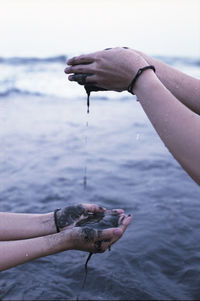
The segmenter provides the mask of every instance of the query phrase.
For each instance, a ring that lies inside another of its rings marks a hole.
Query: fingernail
[[[64,71],[65,73],[69,73],[70,69],[71,68],[65,68]]]
[[[122,224],[125,218],[125,215],[121,217],[123,218],[120,219],[120,224]]]

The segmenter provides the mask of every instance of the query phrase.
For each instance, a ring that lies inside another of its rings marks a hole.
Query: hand
[[[127,89],[131,81],[136,74],[139,69],[147,65],[148,65],[144,58],[140,54],[135,51],[131,49],[126,49],[118,47],[114,48],[76,57],[69,59],[66,63],[71,67],[65,68],[65,73],[69,74],[72,73],[88,73],[91,75],[86,77],[86,83],[90,83],[102,88],[109,90],[113,90],[119,92]],[[73,80],[73,76],[71,75],[67,78],[71,81]]]
[[[75,227],[68,229],[64,231],[70,235],[70,241],[71,249],[79,250],[88,252],[97,253],[102,253],[106,251],[109,247],[122,237],[123,234],[128,226],[130,222],[132,217],[130,215],[126,215],[123,213],[121,213],[119,219],[119,226],[114,228],[110,228],[102,230],[99,230],[88,227]]]
[[[80,205],[68,206],[66,207],[57,211],[56,215],[57,219],[57,225],[60,231],[70,227],[74,227],[79,223],[85,219],[85,221],[88,217],[90,213],[103,213],[107,210],[95,204],[78,204]],[[117,214],[122,214],[124,211],[121,209],[116,209]]]

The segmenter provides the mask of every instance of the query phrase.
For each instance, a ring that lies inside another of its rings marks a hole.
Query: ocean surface
[[[68,81],[64,72],[66,56],[45,58],[0,58],[0,211],[16,212],[43,213],[50,212],[59,207],[86,202],[96,203],[108,208],[122,208],[133,216],[131,224],[121,239],[112,247],[110,252],[93,255],[88,264],[88,275],[85,288],[81,289],[84,276],[84,264],[88,254],[80,251],[69,251],[42,258],[0,273],[0,300],[75,300],[79,294],[79,300],[199,300],[200,296],[200,189],[179,165],[159,138],[135,97],[127,93],[101,92],[91,94],[90,114],[87,114],[86,95],[83,87]],[[164,61],[193,76],[200,77],[200,61],[192,58],[159,57]]]

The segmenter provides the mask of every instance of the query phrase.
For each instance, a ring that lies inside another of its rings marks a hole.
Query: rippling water
[[[84,272],[84,263],[88,254],[80,251],[70,251],[47,257],[1,272],[0,279],[0,300],[75,300],[79,294],[81,300],[198,300],[200,295],[200,189],[182,169],[161,142],[135,98],[130,95],[113,93],[91,95],[90,115],[86,113],[86,95],[81,87],[69,86],[64,75],[59,73],[64,67],[64,57],[55,61],[38,63],[34,61],[28,64],[22,62],[18,63],[18,75],[6,70],[10,63],[3,61],[4,67],[0,101],[0,138],[1,142],[0,163],[0,211],[45,213],[72,203],[89,202],[100,204],[108,208],[124,208],[126,212],[133,215],[132,223],[120,241],[112,247],[112,251],[94,255],[88,265],[88,276],[85,289],[81,289]],[[181,64],[181,70],[187,70],[194,75],[199,74],[198,62],[179,62],[174,59],[170,63]],[[42,84],[34,72],[48,82]],[[84,189],[85,168],[88,186]],[[32,70],[24,82],[27,69]],[[53,80],[58,74],[57,85]]]

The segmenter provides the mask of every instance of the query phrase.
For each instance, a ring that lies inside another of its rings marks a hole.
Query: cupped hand
[[[119,219],[119,226],[114,228],[108,228],[103,230],[99,230],[88,227],[74,227],[66,230],[66,231],[70,231],[70,239],[72,247],[72,249],[78,250],[95,253],[102,253],[106,251],[109,247],[120,239],[124,233],[126,229],[130,223],[132,218],[130,215],[126,215],[123,213],[121,213]]]
[[[71,227],[76,226],[76,222],[77,223],[84,219],[87,219],[90,213],[105,212],[106,209],[99,206],[95,204],[90,204],[84,203],[86,204],[81,204],[64,207],[63,209],[59,209],[56,213],[56,215],[57,225],[60,231],[64,230],[67,228]]]
[[[147,63],[143,57],[137,52],[132,49],[120,47],[116,47],[108,50],[104,50],[71,58],[66,63],[70,66],[65,69],[65,74],[78,73],[86,73],[90,74],[86,79],[86,84],[93,84],[104,89],[109,90],[117,91],[119,92],[127,89],[131,81],[136,74],[139,69],[147,65]],[[73,82],[73,76],[69,75],[68,79]]]

